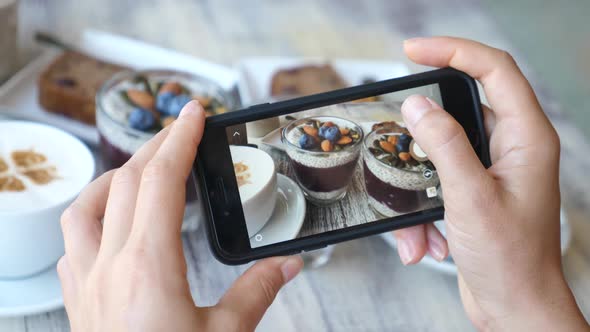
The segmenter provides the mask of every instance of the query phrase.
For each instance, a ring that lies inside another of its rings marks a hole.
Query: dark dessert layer
[[[405,213],[417,211],[421,207],[421,203],[429,200],[425,191],[424,190],[416,191],[399,188],[383,181],[375,176],[370,170],[365,161],[363,162],[364,176],[367,193],[376,200],[393,210],[400,213]]]
[[[100,147],[102,155],[103,163],[104,170],[106,171],[123,166],[132,156],[128,153],[123,151],[109,142],[101,133],[100,138]],[[194,188],[193,183],[192,174],[186,184],[186,202],[192,202],[196,200],[196,188]]]
[[[357,164],[358,158],[346,163],[338,166],[326,168],[319,168],[306,166],[291,159],[295,174],[299,182],[307,189],[316,192],[329,192],[344,188],[349,184]]]

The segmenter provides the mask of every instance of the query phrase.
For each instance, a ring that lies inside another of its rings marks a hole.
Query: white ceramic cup
[[[23,182],[26,190],[19,192],[0,191],[0,279],[22,278],[33,275],[46,269],[55,264],[64,253],[64,246],[60,223],[61,214],[77,196],[83,187],[91,181],[95,171],[95,162],[88,148],[76,138],[60,130],[43,124],[21,121],[2,121],[0,125],[0,156],[9,166],[8,171],[0,173],[0,177],[10,175],[15,176]],[[31,150],[43,154],[48,159],[43,165],[56,167],[58,178],[44,185],[37,185],[19,172],[11,157],[12,150]]]
[[[248,169],[235,175],[243,178],[243,183],[239,187],[239,191],[244,215],[248,231],[249,237],[255,236],[264,226],[271,216],[275,206],[277,197],[277,181],[275,165],[273,160],[269,154],[259,149],[246,146],[231,146],[230,149],[234,165],[240,163],[246,166]]]

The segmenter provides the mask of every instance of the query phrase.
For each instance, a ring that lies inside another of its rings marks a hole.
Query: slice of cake
[[[102,84],[114,74],[127,68],[102,61],[74,51],[66,51],[51,63],[41,75],[39,79],[39,104],[47,111],[64,115],[91,125],[95,124],[95,97]]]
[[[271,88],[271,96],[301,96],[319,93],[347,87],[348,85],[344,80],[334,69],[329,63],[324,65],[306,65],[277,71],[272,77]]]

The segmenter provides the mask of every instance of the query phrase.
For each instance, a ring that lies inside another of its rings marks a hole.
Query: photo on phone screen
[[[428,97],[444,107],[438,83],[362,99],[255,121],[240,125],[227,127],[226,131],[251,247],[255,248],[397,216],[442,206],[442,194],[436,169],[405,127],[401,113],[401,105],[409,95],[418,94]]]

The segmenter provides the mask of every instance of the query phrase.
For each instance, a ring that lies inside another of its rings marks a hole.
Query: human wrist
[[[501,318],[495,320],[487,326],[486,331],[586,331],[590,331],[590,327],[584,318],[578,307],[574,297],[561,272],[560,271],[547,281],[544,288],[537,288],[529,292],[529,294],[525,291],[520,301],[517,301],[512,313],[507,313]]]

